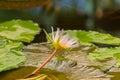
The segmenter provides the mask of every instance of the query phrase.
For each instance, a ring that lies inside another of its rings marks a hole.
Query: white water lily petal
[[[73,44],[77,42],[75,38],[72,39],[67,42],[72,45]]]
[[[54,42],[53,43],[55,47],[56,48],[60,48],[58,49],[62,48],[66,49],[64,48],[74,48],[79,46],[79,44],[75,38],[70,39],[70,35],[67,33],[68,34],[64,34],[64,30],[62,29],[61,31],[58,27],[56,32],[55,34],[52,26],[52,38]]]
[[[54,40],[56,43],[59,39],[60,30],[61,29],[57,28],[56,35],[54,36]]]
[[[77,43],[76,39],[72,38],[74,39],[68,40],[66,44],[70,46],[76,44]]]
[[[63,42],[67,42],[69,38],[69,34],[67,34],[63,36],[60,38],[60,43]]]
[[[54,38],[54,31],[53,27],[51,27],[52,31],[52,38],[54,41],[55,36]]]

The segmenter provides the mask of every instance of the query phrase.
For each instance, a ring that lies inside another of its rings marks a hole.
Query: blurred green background
[[[0,22],[9,21],[9,20],[18,19],[28,20],[32,20],[40,25],[40,27],[45,28],[49,33],[51,30],[51,26],[56,27],[54,28],[58,27],[66,29],[76,29],[89,30],[93,30],[105,33],[109,33],[116,36],[120,37],[120,0],[49,0],[45,3],[46,0],[6,0],[2,1],[2,0],[0,2]],[[41,1],[41,3],[39,5],[37,2]],[[13,4],[17,6],[12,7]],[[31,2],[31,4],[29,4],[27,3]],[[21,6],[21,3],[25,3],[23,4]],[[40,41],[44,41],[44,38],[43,40]],[[19,2],[19,4],[16,3]],[[4,4],[5,2],[5,6]],[[12,3],[12,5],[10,4]],[[10,5],[7,5],[8,4]],[[6,6],[8,7],[5,7]],[[24,7],[21,7],[22,6]]]

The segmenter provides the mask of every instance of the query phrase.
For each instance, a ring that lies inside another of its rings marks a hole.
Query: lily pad
[[[35,35],[39,33],[40,29],[37,23],[32,22],[32,21],[18,20],[11,20],[13,21],[8,21],[0,24],[0,36],[4,37],[8,39],[19,41],[27,42],[31,42],[34,38]]]
[[[25,59],[26,59],[24,54],[21,52],[17,50],[21,50],[23,48],[23,44],[20,42],[14,42],[9,40],[3,39],[1,39],[0,43],[4,42],[3,41],[5,42],[1,45],[5,45],[3,46],[1,46],[0,49],[0,72],[12,69],[16,68],[22,64],[24,61],[25,63]]]
[[[102,44],[115,45],[120,45],[120,38],[115,37],[109,34],[101,33],[94,31],[90,31],[76,30],[66,30],[66,32],[71,33],[69,34],[73,37],[76,37],[81,44],[88,45],[92,45],[92,43]]]
[[[88,55],[88,58],[92,60],[104,60],[110,58],[115,58],[116,60],[116,66],[119,67],[120,65],[120,47],[115,47],[117,48],[99,48],[94,51]]]
[[[35,67],[28,66],[24,66],[22,67],[21,67],[18,69],[8,71],[0,73],[0,77],[1,79],[0,80],[23,80],[21,79],[25,80],[22,78],[24,78],[26,74],[27,75],[35,69],[37,68]],[[51,80],[69,80],[65,74],[61,72],[58,72],[54,70],[46,69],[48,68],[45,68],[41,69],[41,70],[38,75],[43,74],[49,77],[50,79]],[[36,75],[38,74],[34,75],[34,76],[38,76]]]

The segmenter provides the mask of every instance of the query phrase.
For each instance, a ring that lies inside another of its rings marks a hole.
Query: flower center
[[[59,41],[59,46],[62,48],[67,48],[68,47],[66,43],[62,42],[60,43]]]

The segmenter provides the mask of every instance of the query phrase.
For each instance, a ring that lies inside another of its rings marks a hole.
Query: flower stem
[[[48,63],[53,57],[57,52],[58,50],[59,49],[55,49],[51,55],[44,61],[42,65],[41,65],[36,69],[31,73],[34,74],[36,73]]]
[[[27,78],[35,74],[48,63],[54,56],[57,52],[58,50],[59,52],[59,49],[55,49],[49,57],[38,67],[30,74],[25,77],[26,78]]]

